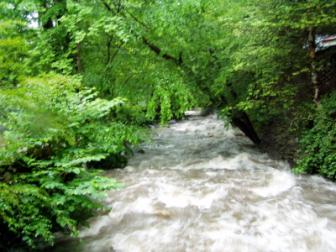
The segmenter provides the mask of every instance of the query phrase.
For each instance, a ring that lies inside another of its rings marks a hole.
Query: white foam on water
[[[250,159],[250,154],[246,153],[242,153],[230,158],[224,158],[224,157],[220,155],[216,157],[209,160],[203,161],[180,169],[201,169],[212,170],[210,169],[218,170],[222,169],[225,170],[229,170],[248,169],[252,169],[256,167],[255,163],[253,163]]]
[[[213,202],[219,199],[224,199],[227,193],[226,188],[224,187],[218,187],[214,190],[210,190],[207,192],[198,191],[176,186],[170,185],[164,184],[166,185],[161,185],[157,197],[158,201],[164,204],[166,208],[184,208],[194,206],[200,209],[208,209],[212,206]]]
[[[91,236],[98,235],[102,227],[106,226],[107,225],[105,224],[110,222],[108,214],[107,216],[103,216],[100,218],[96,219],[92,222],[91,223],[90,227],[82,230],[79,235],[80,238]]]
[[[84,240],[80,246],[76,243],[62,244],[62,249],[68,245],[68,251],[103,252],[107,251],[134,252],[201,252],[205,251],[216,252],[336,252],[336,185],[319,177],[294,176],[290,171],[287,163],[273,160],[265,154],[258,152],[242,134],[231,128],[225,128],[223,123],[214,116],[209,116],[179,122],[166,128],[153,128],[154,142],[144,146],[145,154],[136,154],[130,161],[130,165],[123,170],[110,171],[109,175],[114,176],[124,184],[124,189],[110,192],[105,204],[112,209],[109,213],[92,219],[90,227],[82,230],[79,236]]]
[[[260,196],[265,197],[275,196],[284,192],[288,190],[294,186],[296,182],[295,183],[295,179],[294,175],[285,170],[281,171],[271,168],[268,169],[272,172],[271,179],[269,179],[267,186],[252,188],[251,191]]]

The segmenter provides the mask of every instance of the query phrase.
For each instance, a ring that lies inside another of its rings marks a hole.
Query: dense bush
[[[103,160],[128,154],[129,145],[138,143],[141,139],[140,131],[134,126],[118,121],[117,116],[125,101],[118,98],[110,101],[98,98],[94,90],[82,88],[78,79],[74,77],[64,77],[56,75],[46,75],[39,78],[30,79],[14,89],[1,89],[0,94],[0,123],[2,131],[0,138],[0,242],[3,246],[16,240],[30,246],[36,246],[38,242],[54,243],[54,232],[61,231],[76,234],[78,225],[99,208],[99,200],[105,190],[119,187],[115,180],[101,176],[101,171],[86,168],[99,164]]]
[[[300,159],[296,168],[295,171],[299,173],[318,173],[332,180],[336,180],[336,91],[323,99],[320,106],[317,109],[312,128],[305,131],[301,140],[301,151]]]

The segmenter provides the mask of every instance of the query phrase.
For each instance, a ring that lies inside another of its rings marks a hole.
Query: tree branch
[[[182,53],[179,54],[179,58],[177,58],[167,53],[161,54],[162,52],[161,48],[160,48],[151,42],[145,37],[143,35],[142,39],[144,43],[148,48],[159,56],[160,56],[166,60],[171,61],[172,61],[177,65],[181,65],[183,62],[182,57]]]
[[[150,41],[144,36],[142,36],[142,40],[143,42],[148,48],[159,56],[166,60],[174,62],[176,65],[180,66],[183,64],[182,53],[183,52],[180,52],[178,58],[171,55],[167,53],[162,53],[162,49]],[[125,12],[135,21],[142,26],[148,31],[151,30],[150,27],[140,20],[130,12],[124,9]],[[113,10],[111,6],[104,0],[101,0],[104,6],[108,11],[114,13],[112,14],[116,14],[115,10]],[[124,14],[120,11],[119,14],[126,18]]]
[[[110,5],[104,0],[101,0],[101,1],[106,9],[111,12],[115,12],[114,11]]]

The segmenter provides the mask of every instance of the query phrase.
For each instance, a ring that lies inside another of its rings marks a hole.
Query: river
[[[285,162],[274,160],[254,147],[252,143],[238,130],[225,127],[222,121],[213,115],[205,117],[194,117],[165,127],[153,129],[153,141],[143,145],[144,153],[136,153],[125,169],[113,170],[107,173],[123,183],[124,188],[109,193],[106,203],[112,210],[108,213],[90,220],[90,227],[82,229],[80,233],[81,242],[77,239],[65,241],[58,244],[56,251],[66,251],[103,252],[107,251],[144,252],[185,252],[211,251],[226,252],[332,252],[336,251],[336,185],[317,176],[296,176],[291,173],[289,165]]]

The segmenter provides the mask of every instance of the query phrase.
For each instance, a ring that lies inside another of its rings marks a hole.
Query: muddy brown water
[[[145,153],[136,154],[125,169],[110,171],[108,175],[116,178],[125,185],[121,190],[109,192],[105,204],[111,208],[110,212],[92,219],[89,227],[81,230],[79,239],[67,240],[57,244],[55,251],[68,251],[101,252],[107,251],[148,252],[153,251],[165,252],[194,251],[243,252],[336,252],[336,185],[317,176],[296,176],[291,173],[287,163],[274,160],[254,148],[251,142],[236,129],[224,127],[222,121],[212,115],[207,117],[192,117],[188,120],[176,123],[166,127],[153,129],[153,141],[143,146]]]

